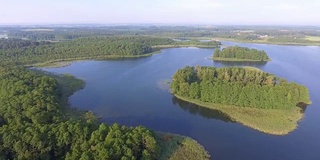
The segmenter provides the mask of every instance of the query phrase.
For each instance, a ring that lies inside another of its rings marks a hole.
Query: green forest
[[[81,38],[66,42],[47,43],[43,43],[39,45],[24,45],[24,39],[17,42],[9,39],[7,41],[5,46],[13,46],[0,49],[0,61],[8,63],[22,65],[57,60],[69,59],[78,58],[90,59],[99,57],[102,58],[106,58],[109,56],[123,57],[136,56],[142,55],[150,53],[154,51],[151,46],[157,44],[169,44],[174,42],[169,39],[158,38],[136,37],[94,37],[90,38]],[[24,47],[17,47],[19,46],[26,46]]]
[[[147,160],[152,159],[180,159],[182,154],[185,157],[192,159],[208,159],[210,157],[203,147],[190,138],[181,136],[164,133],[156,133],[142,126],[134,127],[127,127],[116,124],[109,125],[99,122],[97,117],[91,112],[78,111],[69,107],[67,101],[67,97],[77,90],[84,86],[83,81],[75,79],[72,75],[55,75],[37,70],[29,70],[22,67],[14,66],[0,66],[0,159],[68,159],[72,160],[114,159],[128,160],[141,159]]]
[[[30,65],[38,63],[73,60],[84,59],[99,59],[135,57],[150,55],[150,53],[157,51],[162,48],[156,46],[188,46],[199,45],[203,47],[218,47],[221,43],[216,41],[206,42],[195,41],[187,42],[177,42],[171,39],[165,38],[159,38],[139,36],[113,36],[111,37],[94,37],[74,39],[70,41],[56,42],[52,42],[52,43],[44,41],[38,42],[29,40],[13,39],[4,39],[0,40],[0,61],[5,64],[26,65]]]
[[[128,127],[115,124],[108,125],[100,122],[92,112],[72,109],[67,102],[67,98],[75,91],[83,87],[85,83],[69,75],[53,75],[24,68],[22,65],[29,66],[39,63],[66,61],[82,59],[101,59],[138,57],[151,55],[162,48],[191,46],[202,47],[218,47],[222,44],[216,38],[222,38],[253,41],[266,39],[260,38],[269,36],[266,42],[278,43],[285,42],[308,44],[317,44],[318,42],[307,39],[319,36],[319,32],[307,31],[295,31],[279,34],[283,31],[258,29],[253,32],[243,32],[239,28],[221,27],[216,28],[173,26],[155,27],[111,26],[96,28],[87,27],[73,28],[57,27],[40,29],[13,27],[0,27],[1,33],[8,35],[9,39],[0,39],[0,159],[143,159],[171,159],[179,159],[183,157],[189,159],[206,159],[210,157],[203,147],[190,138],[164,133],[155,132],[142,126],[134,127]],[[295,117],[279,111],[294,108],[299,103],[311,104],[307,88],[297,84],[288,82],[271,74],[256,70],[245,68],[186,67],[175,74],[171,86],[172,93],[178,96],[211,104],[218,104],[233,105],[238,108],[228,108],[238,114],[230,117],[243,117],[247,120],[256,115],[267,117],[265,120],[246,123],[248,121],[237,121],[251,127],[257,123],[262,123],[264,127],[259,126],[262,131],[267,133],[284,134],[292,130],[297,126],[290,123],[300,120],[303,113],[299,110],[295,110],[299,115]],[[270,60],[265,52],[236,46],[221,50],[216,48],[213,58],[225,58],[260,61],[266,61]],[[271,109],[280,113],[262,115],[257,109]],[[271,124],[273,120],[282,127],[282,131],[274,131]],[[186,39],[186,41],[175,41],[174,39]],[[245,108],[249,110],[239,110]]]
[[[245,47],[233,46],[229,46],[231,47],[227,47],[221,50],[219,49],[215,49],[212,59],[214,60],[223,61],[269,61],[270,59],[266,53],[265,51],[261,51],[256,49],[252,49]]]
[[[96,27],[88,26],[77,27],[77,26],[70,27],[53,26],[47,27],[28,26],[30,27],[22,26],[10,27],[0,26],[0,32],[5,31],[9,38],[15,38],[39,41],[67,41],[79,38],[99,36],[147,36],[169,38],[201,39],[207,39],[224,40],[242,42],[246,42],[270,44],[280,44],[303,45],[320,45],[319,35],[320,37],[319,27],[285,26],[216,26],[212,27],[204,26],[129,26],[123,26],[97,26]]]
[[[45,41],[40,41],[40,42],[28,40],[24,40],[20,39],[11,38],[9,39],[0,39],[0,48],[1,50],[12,49],[26,47],[36,46],[48,44],[51,42]]]
[[[288,82],[284,79],[279,78],[271,74],[252,68],[225,68],[203,67],[198,66],[196,67],[190,67],[188,66],[179,70],[174,74],[171,86],[171,92],[176,95],[184,97],[188,99],[194,99],[215,104],[232,105],[242,107],[248,107],[266,109],[288,109],[296,107],[298,103],[310,104],[308,89],[305,87],[292,82]]]
[[[0,155],[0,159],[154,159],[158,152],[158,146],[153,132],[143,127],[130,128],[122,126],[116,124],[109,126],[105,124],[100,124],[94,116],[88,112],[83,119],[71,117],[62,112],[62,106],[60,100],[61,93],[57,82],[55,79],[36,74],[19,67],[0,67],[0,74]]]
[[[194,159],[209,159],[209,155],[202,146],[190,138],[177,135],[172,135],[165,133],[160,134],[141,126],[135,127],[127,127],[116,124],[109,125],[99,122],[97,117],[91,112],[80,111],[71,109],[66,99],[75,91],[83,87],[84,83],[70,75],[54,75],[40,71],[27,69],[21,65],[31,64],[64,59],[90,58],[127,57],[146,55],[157,50],[151,47],[159,45],[177,45],[182,44],[171,39],[136,36],[129,37],[125,36],[115,36],[113,37],[96,37],[82,38],[61,42],[55,42],[14,39],[0,39],[0,155],[0,159],[106,159],[158,159],[180,159],[182,155]]]

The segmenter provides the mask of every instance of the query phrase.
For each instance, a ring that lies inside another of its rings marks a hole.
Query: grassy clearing
[[[320,42],[320,37],[318,36],[306,36],[305,39],[308,40],[313,41]]]
[[[213,59],[211,60],[218,61],[227,61],[242,62],[266,62],[271,60],[265,60],[263,61],[259,60],[245,59],[230,58],[221,58],[215,57],[210,59]]]
[[[192,139],[188,137],[172,134],[157,132],[156,135],[157,141],[160,145],[161,151],[160,155],[158,159],[161,160],[208,160],[210,159],[210,155],[208,153],[199,143]]]
[[[245,67],[241,67],[243,68],[254,71],[257,71],[264,72],[260,69],[255,67],[249,66],[243,66]]]
[[[208,108],[220,111],[230,117],[234,121],[238,122],[244,125],[264,133],[275,135],[285,135],[291,132],[297,128],[299,120],[303,119],[303,109],[299,107],[295,107],[292,109],[260,109],[256,108],[242,107],[226,105],[222,105],[203,102],[199,100],[193,100],[187,99],[183,97],[175,95],[179,99],[202,106]]]
[[[71,61],[60,61],[56,62],[53,62],[49,63],[51,62],[43,63],[38,63],[33,65],[33,66],[40,67],[52,68],[56,68],[63,67],[71,65]]]

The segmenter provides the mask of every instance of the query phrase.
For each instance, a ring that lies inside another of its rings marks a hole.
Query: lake
[[[290,46],[223,42],[224,45],[231,46],[235,45],[263,50],[267,52],[272,61],[265,63],[244,63],[234,62],[230,63],[214,62],[206,58],[212,57],[213,49],[185,48],[164,49],[161,53],[149,57],[136,59],[99,61],[91,60],[79,62],[73,62],[70,66],[59,68],[43,68],[43,70],[58,73],[69,73],[85,81],[86,85],[84,89],[77,92],[68,99],[74,108],[89,110],[102,117],[102,121],[110,124],[115,122],[123,125],[130,126],[142,125],[157,131],[168,132],[189,136],[196,140],[206,148],[214,160],[233,160],[237,159],[254,160],[273,160],[277,159],[286,160],[320,160],[320,154],[320,69],[320,47],[312,46]],[[229,66],[253,66],[275,75],[308,87],[313,104],[307,107],[304,118],[299,123],[299,127],[288,135],[280,136],[268,135],[234,122],[218,112],[187,103],[176,99],[170,94],[165,84],[177,70],[188,65],[194,66],[199,65],[220,67]]]

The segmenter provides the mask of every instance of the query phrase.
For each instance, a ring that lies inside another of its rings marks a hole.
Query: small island
[[[307,88],[298,84],[287,81],[253,67],[235,68],[225,68],[203,67],[199,66],[195,67],[188,66],[175,72],[170,88],[173,95],[180,99],[205,107],[221,111],[235,121],[243,124],[247,126],[266,133],[277,135],[283,135],[292,131],[297,127],[297,123],[303,116],[303,106],[307,106],[307,104],[311,104]]]
[[[219,49],[215,49],[212,59],[212,60],[217,61],[242,61],[246,62],[251,61],[264,62],[272,60],[268,57],[268,56],[265,51],[258,50],[256,49],[252,49],[245,47],[234,46],[230,46],[221,50]]]

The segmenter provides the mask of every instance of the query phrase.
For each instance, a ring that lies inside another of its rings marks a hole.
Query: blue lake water
[[[223,42],[224,45],[232,46],[236,45],[263,50],[267,52],[272,61],[265,63],[230,63],[214,62],[206,58],[212,57],[213,49],[181,48],[165,49],[159,54],[144,58],[134,59],[97,61],[93,60],[78,62],[73,62],[70,66],[59,68],[42,68],[47,71],[59,73],[69,73],[85,81],[86,85],[84,89],[77,92],[68,99],[74,108],[89,110],[102,117],[102,121],[110,124],[114,122],[128,126],[142,125],[154,130],[185,135],[193,138],[205,147],[215,160],[233,160],[238,159],[251,160],[274,160],[278,159],[285,160],[320,160],[320,47],[312,46],[290,46]],[[299,128],[285,136],[275,136],[262,133],[237,123],[232,122],[226,117],[217,112],[181,101],[174,98],[163,85],[166,80],[170,80],[172,76],[177,70],[187,65],[195,66],[199,65],[220,67],[229,66],[253,66],[291,81],[304,85],[309,88],[312,104],[307,107],[304,118],[299,123]]]

